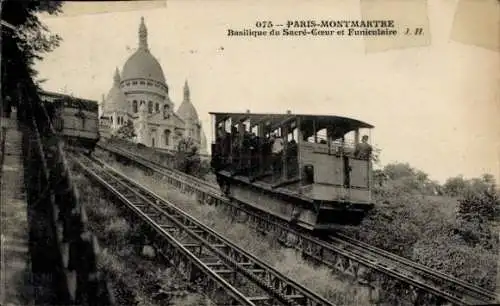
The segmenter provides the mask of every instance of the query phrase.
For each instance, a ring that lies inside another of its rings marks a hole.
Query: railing
[[[23,151],[25,174],[25,184],[28,197],[28,203],[29,211],[36,215],[36,219],[31,218],[30,223],[39,222],[44,224],[40,232],[31,234],[38,238],[30,248],[32,259],[32,268],[34,272],[51,273],[55,280],[54,292],[56,296],[54,303],[65,305],[73,304],[84,305],[115,305],[106,277],[99,272],[97,262],[99,253],[99,249],[96,238],[89,232],[87,217],[72,179],[68,164],[60,142],[51,124],[47,113],[32,83],[18,86],[19,109],[18,118],[23,127]]]

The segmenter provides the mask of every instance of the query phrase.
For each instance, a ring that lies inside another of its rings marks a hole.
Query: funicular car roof
[[[213,112],[208,113],[216,116],[217,123],[230,118],[235,123],[250,120],[251,127],[260,123],[264,123],[273,127],[277,127],[293,119],[300,119],[301,125],[303,127],[313,126],[313,121],[317,131],[328,126],[333,126],[340,127],[344,130],[353,130],[359,128],[373,128],[374,126],[365,122],[346,117],[327,115],[297,114],[286,114],[264,113],[235,113]]]
[[[65,96],[57,99],[53,102],[56,105],[63,105],[68,107],[77,108],[87,111],[95,112],[98,111],[98,104],[96,101],[79,98],[69,96]]]

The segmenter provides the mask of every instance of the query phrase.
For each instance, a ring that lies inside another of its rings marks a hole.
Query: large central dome
[[[151,54],[148,50],[138,49],[125,63],[123,68],[122,75],[122,80],[126,80],[140,78],[148,79],[160,82],[164,85],[166,83],[163,71],[159,63]]]
[[[141,78],[160,82],[164,85],[166,83],[163,71],[160,64],[156,58],[150,53],[147,42],[147,30],[142,17],[139,29],[139,48],[129,58],[125,63],[122,72],[122,81]]]

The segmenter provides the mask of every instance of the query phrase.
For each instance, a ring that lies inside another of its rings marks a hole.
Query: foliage
[[[447,216],[440,210],[436,204],[426,198],[401,191],[393,190],[384,193],[384,198],[379,198],[377,208],[363,222],[358,231],[359,238],[379,247],[403,256],[411,257],[412,251],[412,246],[422,237],[432,237],[440,233],[452,232],[453,228],[446,220]]]
[[[461,197],[469,196],[471,193],[486,192],[494,193],[496,189],[496,183],[494,177],[490,174],[484,174],[479,178],[474,178],[467,180],[462,176],[458,176],[447,179],[443,187],[444,192],[448,195],[453,196],[463,196]]]
[[[406,164],[391,164],[375,172],[374,198],[376,202],[376,208],[365,218],[360,227],[350,230],[351,234],[372,245],[385,249],[394,253],[492,290],[496,279],[496,261],[498,250],[498,238],[495,233],[493,221],[498,214],[500,204],[498,195],[494,189],[495,183],[492,175],[483,175],[482,177],[466,180],[461,177],[449,178],[442,191],[451,195],[459,195],[459,200],[454,200],[449,196],[436,196],[436,191],[441,191],[438,183],[429,180],[426,174]]]
[[[201,159],[198,152],[198,148],[192,138],[186,137],[180,140],[177,147],[176,158],[176,169],[190,175],[197,176],[201,176]]]
[[[484,218],[490,221],[494,220],[500,210],[500,202],[499,197],[497,193],[491,190],[480,190],[478,191],[468,192],[463,198],[459,200],[459,206],[458,213],[459,217],[465,220],[471,220],[479,218]]]
[[[125,125],[121,126],[115,133],[115,134],[111,136],[113,137],[126,140],[131,140],[135,137],[137,136],[135,132],[134,126],[132,121],[130,120],[128,120]]]
[[[104,191],[97,189],[83,176],[78,175],[74,177],[82,199],[89,215],[90,229],[98,236],[102,250],[98,259],[98,263],[100,270],[108,275],[113,280],[112,289],[119,305],[140,305],[169,304],[176,301],[182,305],[200,305],[199,301],[203,299],[201,295],[194,292],[192,286],[187,282],[179,277],[174,267],[167,267],[163,258],[157,261],[145,258],[141,254],[142,246],[145,242],[143,228],[144,224],[135,222],[130,224],[124,217],[123,210],[119,209],[109,202]],[[191,296],[195,299],[185,299]]]
[[[48,29],[40,20],[37,14],[43,12],[50,14],[55,14],[59,13],[62,6],[62,2],[50,1],[38,1],[28,0],[24,1],[10,0],[3,0],[2,19],[15,27],[16,31],[3,27],[2,34],[2,93],[3,97],[14,97],[17,89],[17,84],[24,83],[30,78],[35,78],[38,74],[33,68],[34,62],[43,58],[42,55],[53,50],[58,47],[61,40],[60,36],[51,34]]]
[[[198,149],[194,141],[191,137],[184,137],[180,139],[177,146],[177,151],[180,152],[191,152],[195,154],[197,153]]]
[[[497,254],[487,251],[481,246],[472,246],[465,244],[459,236],[453,235],[437,235],[434,239],[420,240],[413,246],[413,251],[412,258],[418,262],[427,266],[458,277],[468,282],[473,283],[483,288],[494,289],[496,277],[496,268]]]
[[[377,189],[389,185],[393,188],[409,193],[414,193],[430,195],[435,195],[440,193],[441,188],[438,182],[430,180],[427,174],[419,170],[413,168],[407,163],[392,163],[387,165],[382,169],[374,170],[373,174],[374,182],[374,187]]]
[[[448,178],[443,186],[444,190],[445,193],[451,196],[458,196],[465,193],[465,191],[467,188],[467,183],[463,176],[455,176],[457,177]]]

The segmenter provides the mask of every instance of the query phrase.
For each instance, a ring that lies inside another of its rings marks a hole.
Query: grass
[[[97,237],[103,250],[99,256],[98,261],[99,268],[110,277],[113,291],[119,305],[178,305],[193,306],[210,305],[203,296],[193,291],[189,283],[185,282],[177,273],[174,267],[167,266],[164,261],[159,258],[151,259],[141,256],[142,245],[133,245],[134,238],[140,231],[138,224],[131,224],[121,215],[121,211],[112,202],[108,200],[105,192],[97,188],[85,177],[81,174],[73,176],[80,192],[81,198],[88,212],[91,230]]]
[[[276,242],[276,238],[262,236],[245,224],[234,222],[231,217],[213,206],[203,205],[196,201],[195,197],[183,194],[164,183],[158,175],[147,176],[140,170],[120,164],[105,154],[98,153],[99,157],[104,157],[108,163],[121,173],[149,188],[159,195],[175,204],[184,211],[190,214],[203,223],[260,259],[305,286],[321,295],[336,304],[343,305],[371,305],[368,288],[349,281],[343,277],[338,277],[332,274],[329,269],[321,267],[315,267],[304,260],[295,252],[284,248]]]
[[[405,182],[393,181],[374,194],[379,208],[358,227],[347,232],[366,242],[417,262],[490,290],[495,290],[497,276],[498,238],[492,239],[493,249],[467,245],[455,232],[462,226],[456,218],[459,198],[447,196],[429,196],[406,190]],[[322,271],[301,262],[301,259],[274,250],[277,246],[262,244],[263,239],[247,228],[243,229],[227,220],[226,216],[210,209],[168,187],[155,177],[145,177],[141,171],[114,163],[123,172],[136,180],[141,181],[159,194],[182,206],[181,208],[187,211],[252,252],[291,276],[298,275],[296,279],[325,296],[327,296],[341,305],[348,304],[368,304],[367,294],[360,289],[353,293],[348,291],[352,287],[339,279],[330,280],[322,275]],[[329,292],[329,287],[335,287],[340,296],[351,296],[346,299],[335,296],[337,293]],[[331,285],[322,286],[323,282]],[[347,286],[344,291],[341,286]]]

